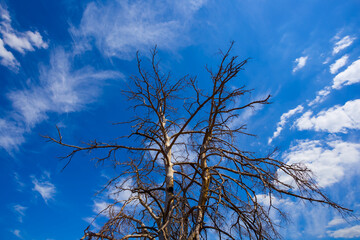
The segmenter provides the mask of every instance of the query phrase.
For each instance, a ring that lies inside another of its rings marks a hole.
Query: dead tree
[[[239,61],[238,57],[230,55],[232,46],[225,52],[221,52],[222,59],[216,71],[209,70],[211,87],[208,91],[199,88],[196,79],[187,76],[174,81],[169,74],[163,74],[159,69],[156,48],[151,52],[151,70],[147,72],[137,54],[138,75],[131,78],[130,86],[124,92],[135,108],[135,117],[127,123],[132,130],[129,136],[110,143],[94,141],[78,146],[64,143],[60,132],[58,138],[46,137],[52,142],[70,148],[69,154],[64,157],[70,161],[77,152],[98,150],[105,154],[96,161],[110,161],[117,166],[118,176],[110,181],[107,187],[114,189],[118,192],[131,191],[129,199],[114,202],[109,208],[109,218],[97,233],[86,230],[82,239],[153,239],[168,240],[172,239],[191,240],[207,239],[208,234],[215,235],[222,239],[279,239],[277,227],[270,217],[270,211],[282,211],[272,204],[271,198],[287,196],[327,205],[341,211],[350,211],[328,199],[318,188],[309,170],[305,166],[297,164],[289,165],[273,158],[271,154],[261,157],[256,153],[246,151],[237,144],[240,137],[252,137],[246,132],[245,125],[237,126],[233,121],[245,110],[260,104],[268,104],[269,97],[239,105],[251,91],[244,87],[234,88],[233,82],[248,60]],[[267,206],[262,205],[258,198],[259,194],[266,195],[270,200]],[[284,174],[292,178],[293,183],[283,182],[279,176]]]

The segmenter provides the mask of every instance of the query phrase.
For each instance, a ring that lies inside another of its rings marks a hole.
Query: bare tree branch
[[[233,122],[245,110],[255,106],[269,104],[270,94],[263,99],[250,101],[240,106],[239,100],[253,91],[242,86],[237,88],[232,82],[238,77],[248,60],[239,61],[237,56],[231,56],[232,42],[227,52],[220,52],[222,58],[216,72],[206,68],[210,75],[212,86],[210,92],[199,88],[195,77],[186,76],[176,80],[172,79],[170,73],[164,74],[160,71],[156,48],[151,51],[150,71],[146,71],[138,52],[137,57],[138,75],[132,77],[128,89],[123,92],[133,104],[135,111],[134,118],[121,124],[129,125],[132,131],[128,136],[121,136],[117,140],[125,143],[104,143],[94,140],[79,146],[65,143],[59,129],[57,138],[45,136],[49,141],[71,149],[69,153],[62,158],[70,162],[76,153],[98,151],[104,155],[96,158],[98,162],[106,161],[113,162],[119,172],[118,176],[109,181],[105,188],[115,188],[117,192],[127,191],[132,193],[128,200],[117,201],[112,205],[108,220],[97,233],[86,231],[82,239],[153,239],[168,240],[172,239],[191,240],[207,239],[208,234],[215,234],[221,239],[279,239],[277,227],[269,213],[274,211],[286,217],[279,207],[275,205],[272,199],[276,197],[289,197],[327,205],[345,214],[352,211],[333,202],[319,189],[310,170],[301,164],[288,164],[273,158],[273,154],[262,156],[242,149],[238,144],[240,138],[254,136],[246,131],[246,125],[237,125]],[[292,179],[294,184],[281,181],[280,174],[284,174]],[[259,200],[259,195],[266,195],[269,200],[267,207]],[[124,179],[131,179],[131,185],[123,183]],[[120,155],[129,157],[121,160],[116,159]]]

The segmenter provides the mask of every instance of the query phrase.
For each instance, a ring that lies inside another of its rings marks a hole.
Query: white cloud
[[[48,48],[48,43],[44,42],[42,37],[39,32],[35,31],[36,32],[27,31],[25,34],[27,35],[29,40],[32,44],[38,48],[44,48],[44,49]]]
[[[245,122],[249,122],[252,117],[253,117],[263,109],[264,105],[263,104],[259,104],[257,105],[253,105],[253,107],[249,108],[245,108],[238,116],[232,119],[229,123],[229,127],[232,128],[237,128],[243,126]],[[249,101],[255,101],[261,99],[265,99],[270,95],[269,92],[264,92],[254,96],[250,96]],[[242,103],[241,101],[237,101],[234,103],[234,107],[240,107]]]
[[[330,73],[333,74],[337,73],[339,69],[346,65],[347,62],[349,57],[348,55],[345,55],[339,59],[336,60],[335,63],[331,64],[330,67]]]
[[[274,138],[278,137],[286,123],[289,118],[295,114],[298,113],[302,112],[304,108],[303,107],[302,105],[298,105],[296,108],[292,109],[285,113],[280,117],[280,122],[278,122],[276,131],[274,132],[272,137],[270,139],[269,137],[268,144],[270,144],[273,140]]]
[[[336,217],[334,218],[328,223],[328,227],[332,227],[347,223],[345,219],[340,217]]]
[[[122,201],[128,200],[131,196],[131,192],[132,191],[126,189],[132,189],[131,188],[133,184],[133,181],[130,179],[126,181],[124,180],[126,179],[120,179],[118,183],[114,185],[111,185],[108,191],[108,194],[111,199],[121,202]],[[125,189],[127,190],[119,190],[121,189]]]
[[[112,184],[107,187],[106,191],[103,192],[104,194],[94,201],[93,207],[92,209],[94,213],[104,216],[108,217],[118,213],[120,210],[120,205],[126,202],[128,207],[139,205],[139,200],[132,195],[131,189],[133,185],[133,179],[121,178],[116,182],[112,182]]]
[[[295,60],[296,65],[293,69],[293,72],[295,72],[304,67],[306,64],[308,57],[309,56],[302,56],[304,57],[300,57],[296,59]]]
[[[281,235],[289,237],[289,239],[313,239],[318,238],[326,234],[326,228],[328,221],[328,209],[326,208],[319,207],[315,204],[310,204],[305,202],[298,199],[289,198],[285,196],[282,198],[272,195],[271,200],[272,205],[285,213],[288,221],[282,222],[283,216],[278,214],[274,209],[270,210],[270,217],[274,223],[278,224],[278,230]],[[258,194],[257,199],[260,204],[266,208],[270,205],[270,196],[263,194]]]
[[[50,112],[55,112],[60,114],[82,110],[85,105],[90,103],[95,100],[100,91],[100,86],[104,84],[104,80],[108,79],[123,78],[123,74],[112,71],[97,71],[90,67],[86,67],[76,70],[72,70],[71,56],[62,49],[56,49],[51,56],[49,66],[42,66],[40,70],[40,80],[38,84],[29,84],[28,88],[20,90],[16,90],[8,93],[7,96],[12,103],[13,110],[8,115],[9,119],[0,119],[0,126],[4,126],[0,130],[0,147],[10,151],[18,146],[25,141],[24,136],[34,126],[47,118]]]
[[[341,132],[345,133],[349,129],[360,129],[360,99],[355,100],[346,102],[344,106],[335,106],[326,110],[322,111],[315,116],[314,117],[312,111],[308,111],[301,116],[295,123],[299,130],[305,130],[326,131],[332,133]]]
[[[177,8],[184,14],[192,14],[197,11],[204,5],[206,4],[207,0],[182,0],[171,3],[171,1],[167,1],[168,3],[175,4],[176,8]]]
[[[6,32],[2,32],[4,43],[8,45],[10,47],[23,54],[26,52],[24,51],[34,51],[34,49],[32,45],[29,40],[26,37],[17,35],[17,34],[10,32],[11,33]]]
[[[333,49],[333,55],[338,53],[342,50],[350,46],[356,38],[354,37],[346,36],[342,38],[342,39],[335,43],[335,45]]]
[[[10,47],[17,51],[21,53],[25,53],[25,51],[35,51],[34,46],[38,48],[47,48],[48,44],[43,41],[42,37],[39,32],[35,31],[36,32],[28,31],[24,32],[20,32],[14,29],[11,25],[11,19],[8,11],[1,6],[0,7],[0,13],[2,17],[0,28],[0,33],[2,34],[4,42]]]
[[[192,20],[194,13],[206,2],[192,0],[172,1],[168,0],[160,1],[147,1],[139,0],[137,1],[115,1],[102,4],[95,2],[88,4],[83,14],[79,28],[71,28],[78,50],[85,50],[90,48],[90,42],[95,41],[96,46],[105,56],[115,56],[124,59],[131,59],[135,57],[135,52],[139,50],[144,53],[157,44],[159,48],[173,51],[176,48],[189,44],[192,39],[185,34],[192,25],[188,23]]]
[[[19,222],[22,222],[23,218],[25,215],[25,210],[28,208],[18,204],[13,206],[13,210],[17,213]]]
[[[54,196],[56,193],[56,187],[50,182],[50,178],[48,174],[45,172],[40,179],[40,180],[35,177],[36,176],[31,176],[32,180],[32,182],[34,185],[33,191],[35,191],[39,193],[46,203],[49,201],[47,200],[52,200]]]
[[[7,22],[11,22],[11,18],[10,17],[9,12],[0,5],[0,13],[1,19]]]
[[[0,39],[0,56],[1,58],[0,63],[4,66],[8,67],[11,69],[17,70],[20,64],[19,63],[15,58],[13,54],[4,47],[4,43],[2,39]]]
[[[14,172],[14,179],[16,183],[18,186],[17,190],[20,191],[22,191],[25,186],[25,185],[21,180],[19,174],[16,172]]]
[[[336,75],[334,79],[333,78],[333,83],[332,88],[335,89],[339,89],[346,85],[351,85],[360,82],[360,60],[356,60],[358,61],[353,62],[347,69],[340,73]]]
[[[331,87],[328,86],[323,89],[317,92],[315,99],[308,103],[308,106],[312,106],[319,103],[323,102],[325,99],[325,97],[331,93]]]
[[[23,121],[27,127],[32,127],[36,124],[43,120],[47,118],[46,111],[50,110],[52,102],[48,101],[48,97],[45,92],[43,88],[39,87],[34,87],[32,88],[23,90],[19,90],[11,92],[8,95],[9,100],[12,102],[13,109],[21,116]]]
[[[328,64],[331,59],[332,58],[328,57],[321,63],[324,64]]]
[[[325,143],[315,140],[305,140],[301,141],[298,141],[295,146],[291,147],[289,151],[284,154],[283,157],[288,164],[301,163],[307,166],[314,174],[316,180],[320,187],[328,187],[342,180],[346,176],[351,176],[355,174],[358,174],[360,169],[357,168],[360,162],[360,144],[358,143],[345,142],[337,140]],[[280,173],[280,180],[286,183],[293,185],[291,178],[284,174]]]
[[[6,49],[4,45],[6,45],[15,50],[23,54],[27,51],[35,51],[34,47],[38,48],[38,49],[42,48],[46,49],[49,45],[45,42],[44,42],[42,37],[38,31],[32,32],[33,31],[20,32],[14,29],[11,24],[11,18],[8,11],[4,7],[0,5],[0,14],[1,18],[0,23],[0,33],[2,36],[2,40],[0,37],[0,63],[5,66],[13,70],[17,71],[20,65],[13,55],[10,51]]]
[[[270,202],[273,206],[278,207],[282,206],[282,208],[291,207],[293,207],[296,203],[286,198],[278,198],[273,195],[271,197],[267,194],[258,194],[256,195],[257,201],[260,205],[268,207],[270,204]]]
[[[2,119],[0,119],[0,147],[4,148],[6,151],[10,152],[14,149],[17,150],[17,147],[25,141],[23,134],[24,134],[25,130],[24,128],[20,126],[15,122]]]
[[[360,225],[355,225],[357,226],[354,226],[337,230],[333,231],[329,231],[327,232],[329,236],[336,238],[355,238],[360,237]]]
[[[83,220],[91,225],[96,229],[99,230],[100,228],[100,226],[95,222],[95,218],[93,217],[86,217],[84,218],[83,219]]]
[[[119,206],[114,205],[109,203],[105,201],[94,201],[93,210],[94,213],[99,214],[101,213],[101,215],[109,217],[109,216],[115,214],[113,213],[118,213],[120,210]]]
[[[333,80],[333,85],[331,86],[327,86],[323,89],[317,92],[317,94],[315,99],[308,103],[308,106],[312,106],[318,103],[319,103],[323,102],[326,96],[330,94],[332,89],[340,89],[344,86],[347,85],[351,85],[360,82],[360,60],[356,60],[358,61],[353,62],[349,67],[342,72],[336,75]],[[346,64],[348,60],[348,55],[344,55],[342,58],[338,59],[335,63],[330,66],[330,72],[333,74],[337,73],[340,68],[346,65]]]
[[[94,201],[93,208],[93,212],[97,214],[103,211],[108,208],[109,208],[110,204],[104,201]]]
[[[20,230],[16,229],[11,231],[13,234],[19,238],[23,238],[22,237],[20,233]]]
[[[51,55],[50,67],[42,67],[40,74],[40,85],[32,85],[27,89],[14,91],[9,93],[8,97],[12,102],[13,108],[23,117],[24,121],[28,126],[32,126],[41,121],[47,118],[47,112],[51,112],[66,113],[76,111],[88,103],[94,100],[98,93],[99,80],[119,77],[121,78],[122,74],[111,71],[105,71],[97,72],[93,69],[89,67],[74,71],[71,68],[70,57],[63,49],[58,49]]]

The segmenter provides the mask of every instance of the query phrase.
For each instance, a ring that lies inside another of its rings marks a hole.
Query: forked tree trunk
[[[201,190],[198,202],[198,212],[196,225],[194,227],[188,239],[189,240],[199,240],[200,238],[200,233],[204,218],[206,206],[206,203],[208,199],[209,189],[211,179],[210,172],[207,165],[206,151],[211,137],[208,130],[207,129],[201,149],[200,156],[200,164],[202,171],[202,183]]]
[[[160,240],[164,240],[168,239],[169,233],[170,233],[171,223],[170,219],[174,197],[174,174],[171,151],[170,144],[170,138],[166,133],[165,138],[166,138],[165,147],[166,154],[165,159],[164,158],[166,176],[165,181],[166,189],[165,206],[165,210],[162,223],[163,230],[160,234]],[[167,224],[165,227],[163,225]],[[162,125],[165,126],[165,124]]]

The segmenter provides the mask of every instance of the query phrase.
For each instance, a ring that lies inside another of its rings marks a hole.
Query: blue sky
[[[1,161],[0,178],[2,193],[0,200],[0,239],[28,239],[41,240],[79,239],[93,218],[110,200],[103,195],[95,195],[115,171],[107,164],[95,166],[89,154],[79,154],[65,170],[61,171],[65,163],[56,158],[65,154],[67,150],[46,142],[40,135],[56,135],[55,124],[61,128],[65,140],[74,143],[95,139],[109,141],[130,130],[111,124],[126,120],[132,113],[126,100],[120,93],[131,75],[136,73],[135,53],[138,49],[145,59],[151,48],[157,43],[163,71],[172,71],[174,78],[188,74],[198,77],[200,85],[206,88],[209,78],[204,65],[216,67],[219,59],[218,49],[226,49],[233,39],[236,43],[232,54],[251,59],[238,81],[255,90],[251,97],[255,99],[272,94],[272,104],[252,111],[245,111],[236,121],[248,124],[249,132],[257,134],[257,138],[245,138],[241,144],[248,149],[255,149],[263,154],[279,146],[278,158],[290,163],[302,162],[316,173],[318,185],[335,201],[354,210],[355,215],[360,215],[360,83],[360,1],[341,1],[243,0],[216,1],[208,0],[148,1],[77,1],[14,0],[0,2],[0,157]],[[352,219],[345,221],[334,211],[326,207],[298,202],[291,199],[273,199],[276,203],[288,212],[291,222],[280,230],[285,239],[360,239],[360,224]],[[100,217],[93,225],[95,229],[105,217]]]

